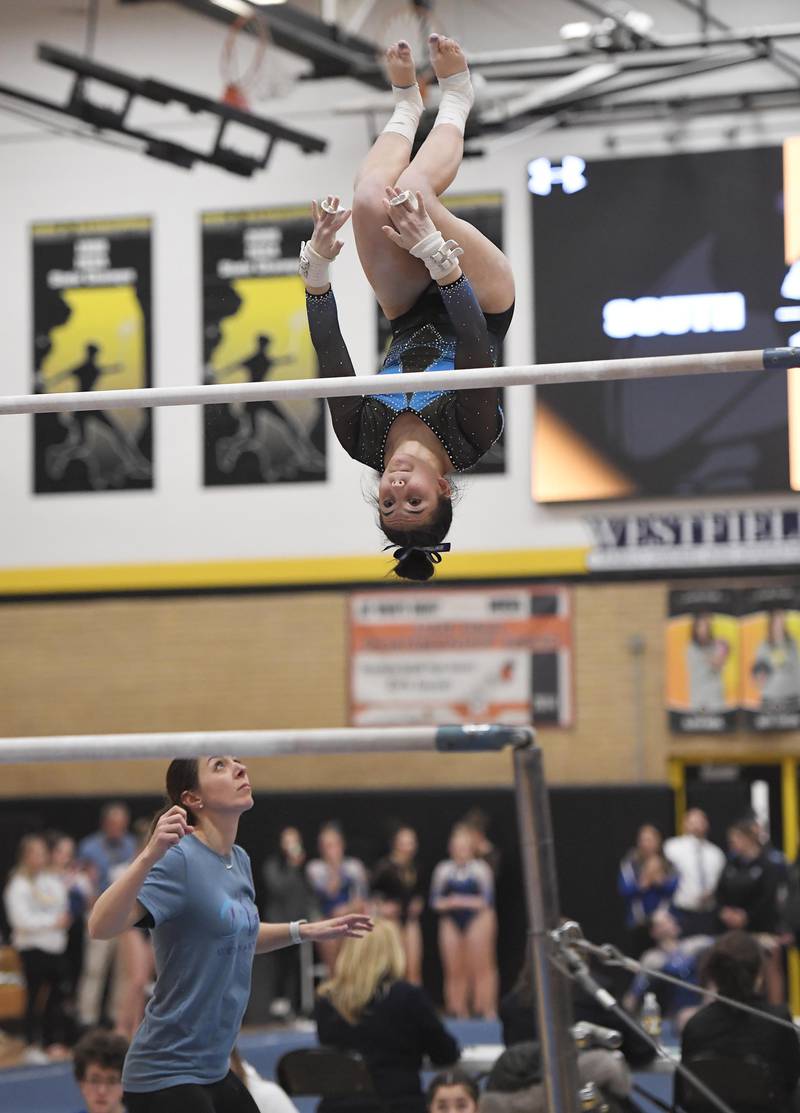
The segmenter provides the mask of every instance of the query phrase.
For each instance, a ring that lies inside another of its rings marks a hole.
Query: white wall
[[[259,106],[266,116],[284,112],[295,126],[329,137],[330,150],[323,156],[305,156],[287,144],[278,145],[268,171],[248,181],[202,166],[188,172],[107,146],[49,135],[29,123],[0,114],[0,237],[3,361],[0,391],[27,394],[31,381],[31,288],[29,226],[33,221],[146,214],[153,217],[154,374],[157,385],[198,383],[201,367],[199,214],[206,210],[304,202],[329,190],[350,197],[352,174],[368,143],[367,125],[361,118],[303,114],[327,98],[324,83],[300,87],[286,103]],[[154,491],[32,496],[32,419],[0,418],[0,569],[77,565],[375,553],[381,538],[361,494],[362,468],[349,460],[332,437],[329,442],[329,481],[325,484],[203,489],[201,414],[195,407],[156,410]],[[532,391],[515,387],[508,395],[508,473],[469,480],[450,538],[460,550],[546,549],[590,544],[589,532],[574,509],[536,507],[529,498]],[[220,30],[168,4],[121,8],[105,3],[96,52],[98,59],[139,74],[154,75],[217,96]],[[530,363],[532,346],[529,204],[524,166],[534,154],[602,153],[604,136],[556,132],[489,145],[489,157],[465,161],[456,190],[500,189],[506,196],[505,242],[518,282],[517,310],[505,351],[508,363]],[[4,7],[0,59],[3,80],[54,97],[63,96],[68,78],[35,61],[35,43],[42,39],[73,50],[82,47],[83,23],[53,3],[33,2]],[[357,369],[374,370],[373,302],[350,239],[334,271],[343,329]],[[743,143],[780,139],[792,125],[777,118],[752,125],[740,119]],[[639,153],[665,147],[657,131],[639,128],[622,148]],[[722,142],[722,127],[703,124],[682,140],[685,145],[715,146]],[[172,111],[176,137],[194,137],[196,126]],[[164,119],[157,109],[146,109],[141,119]],[[364,88],[352,85],[352,98],[365,98]]]

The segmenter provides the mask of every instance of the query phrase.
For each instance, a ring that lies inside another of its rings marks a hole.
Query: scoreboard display
[[[752,349],[800,343],[800,264],[793,265],[785,218],[788,205],[800,206],[789,187],[787,146],[588,162],[570,155],[557,164],[539,157],[529,164],[534,266],[534,339],[537,364]],[[796,372],[708,375],[635,381],[540,386],[536,391],[532,459],[532,497],[544,503],[787,492],[799,488],[798,462],[790,450],[800,413]]]

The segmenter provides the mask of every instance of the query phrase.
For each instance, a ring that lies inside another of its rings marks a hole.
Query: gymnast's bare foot
[[[415,65],[410,46],[408,42],[402,39],[390,46],[385,53],[385,60],[388,74],[391,84],[397,88],[405,88],[415,85],[417,81]]]
[[[433,33],[428,38],[431,64],[438,80],[468,70],[466,58],[461,47],[454,39]]]

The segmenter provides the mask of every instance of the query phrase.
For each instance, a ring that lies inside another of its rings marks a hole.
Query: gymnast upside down
[[[514,311],[514,281],[506,256],[471,224],[452,215],[438,198],[454,180],[462,159],[464,128],[474,98],[469,71],[461,48],[453,39],[430,35],[430,60],[442,91],[441,104],[431,132],[411,161],[412,145],[423,107],[410,46],[402,40],[385,53],[395,100],[395,112],[363,161],[356,176],[352,212],[354,233],[360,262],[392,330],[392,340],[380,374],[493,366]],[[389,542],[398,547],[394,572],[405,579],[424,580],[432,576],[452,520],[452,473],[469,469],[488,451],[503,431],[498,389],[460,391],[426,391],[328,400],[335,434],[349,455],[380,473],[377,501],[380,526]],[[339,327],[335,298],[329,283],[329,267],[344,245],[337,237],[352,210],[339,208],[339,197],[328,196],[320,205],[313,201],[314,234],[301,250],[300,271],[305,283],[310,332],[323,377],[356,375]]]

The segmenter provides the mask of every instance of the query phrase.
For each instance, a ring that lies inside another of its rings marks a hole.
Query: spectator
[[[96,894],[100,896],[133,859],[136,851],[136,840],[129,830],[130,814],[126,804],[119,802],[105,804],[101,811],[99,831],[81,840],[78,851],[80,861],[91,866],[95,873]],[[83,972],[78,993],[78,1012],[81,1025],[95,1027],[100,1020],[107,980],[112,971],[117,947],[117,941],[86,938]]]
[[[117,938],[116,972],[113,1008],[115,1030],[130,1042],[144,1017],[148,987],[153,981],[155,973],[155,961],[149,933],[137,927],[133,927],[121,933]],[[144,850],[149,840],[151,821],[142,816],[134,822],[133,827],[137,854]]]
[[[317,915],[314,896],[306,875],[306,853],[300,833],[296,827],[290,826],[281,830],[278,852],[270,856],[263,865],[262,874],[266,890],[264,917],[267,922],[290,922],[310,919]],[[268,983],[267,991],[270,1002],[270,1011],[276,1019],[284,1019],[301,1011],[300,960],[297,949],[287,948],[264,956],[261,961],[266,968]]]
[[[651,918],[651,937],[656,946],[645,951],[641,958],[642,971],[637,975],[624,999],[624,1006],[631,1012],[637,1011],[646,992],[653,990],[658,997],[664,1017],[674,1022],[679,1031],[701,1004],[701,998],[689,987],[699,985],[699,967],[703,957],[714,943],[711,935],[698,935],[681,938],[681,930],[678,921],[669,911],[662,909],[655,912]],[[681,980],[681,986],[650,979],[650,972],[662,973]]]
[[[363,938],[355,948],[349,939],[342,946],[332,978],[320,987],[316,1007],[317,1032],[320,1043],[337,1048],[355,1050],[364,1057],[375,1089],[384,1107],[394,1113],[423,1113],[425,1105],[419,1074],[425,1056],[436,1066],[446,1066],[458,1060],[459,1045],[443,1026],[424,990],[404,980],[405,959],[398,929],[388,920],[377,920],[371,934]],[[323,1099],[318,1113],[349,1112],[357,1108],[364,1113],[377,1113],[377,1105],[365,1101]]]
[[[424,903],[416,862],[418,843],[416,832],[410,826],[402,826],[394,833],[389,856],[379,861],[373,872],[371,882],[372,895],[377,900],[376,913],[397,923],[400,931],[406,958],[406,980],[418,986],[422,983],[423,944],[420,920],[424,907]]]
[[[449,844],[450,857],[436,866],[432,879],[430,901],[431,907],[439,916],[439,948],[443,966],[445,1007],[449,1015],[468,1019],[471,1005],[474,1013],[490,1020],[497,1015],[498,980],[495,950],[496,944],[496,919],[494,913],[494,879],[489,865],[474,856],[474,839],[471,829],[458,824],[452,831]]]
[[[328,822],[321,828],[318,837],[319,858],[309,862],[306,868],[307,877],[323,918],[330,918],[364,910],[368,891],[367,873],[362,862],[355,858],[345,856],[346,845],[342,830],[338,823]],[[320,957],[330,973],[333,969],[341,944],[341,939],[318,942]]]
[[[719,881],[716,894],[720,920],[726,930],[744,930],[756,934],[766,954],[766,975],[767,997],[772,1004],[780,1004],[784,997],[784,987],[781,944],[778,938],[779,922],[778,898],[780,877],[779,869],[769,860],[751,820],[745,819],[734,824],[728,829],[729,857]]]
[[[76,994],[82,971],[85,945],[85,920],[94,897],[94,886],[91,873],[77,862],[75,841],[71,836],[53,831],[48,836],[50,851],[50,863],[52,870],[60,876],[66,888],[70,918],[64,964],[64,989],[65,1001],[70,1015],[74,1015],[76,1004]]]
[[[637,959],[650,944],[650,918],[657,909],[669,907],[678,884],[678,878],[671,864],[662,853],[662,834],[654,825],[646,824],[638,829],[635,847],[626,854],[620,863],[618,888],[625,901],[626,909],[626,925],[630,934],[630,948]]]
[[[231,1069],[244,1085],[257,1105],[259,1113],[297,1113],[297,1108],[283,1089],[274,1082],[263,1078],[250,1063],[242,1059],[237,1047],[233,1048],[230,1061]]]
[[[789,1113],[792,1108],[791,1098],[800,1077],[800,1043],[796,1032],[774,1023],[772,1017],[790,1020],[790,1013],[785,1006],[767,1005],[762,996],[764,980],[762,951],[756,939],[745,932],[736,930],[723,935],[708,954],[703,971],[703,982],[722,995],[750,1005],[765,1014],[764,1020],[720,1002],[712,1001],[702,1007],[687,1023],[682,1033],[681,1058],[686,1063],[697,1055],[711,1053],[723,1057],[740,1059],[755,1056],[766,1064],[775,1087],[783,1100],[769,1113]]]
[[[461,822],[473,832],[475,843],[475,857],[487,863],[491,869],[496,879],[500,871],[501,860],[502,856],[501,852],[488,837],[489,817],[485,811],[478,807],[473,807],[466,813]]]
[[[19,845],[16,865],[4,890],[4,901],[7,919],[12,930],[11,941],[20,956],[26,984],[26,1004],[24,1030],[27,1046],[25,1057],[27,1062],[38,1063],[66,1056],[66,1025],[63,1006],[64,959],[69,921],[67,890],[61,877],[51,869],[48,846],[42,835],[30,834],[23,837]],[[40,999],[44,991],[45,997],[43,1006]]]
[[[73,1063],[74,1075],[85,1104],[85,1110],[81,1113],[124,1113],[122,1098],[123,1091],[121,1075],[128,1044],[122,1036],[103,1030],[95,1030],[86,1033],[76,1045],[73,1052]]]
[[[683,935],[688,936],[711,934],[715,929],[715,897],[716,887],[725,864],[725,855],[721,849],[708,840],[709,823],[705,812],[698,808],[691,808],[686,812],[683,822],[683,834],[666,840],[663,853],[677,872],[678,884],[673,900],[673,908]]]
[[[457,1068],[436,1074],[428,1086],[426,1097],[428,1113],[477,1113],[479,1096],[480,1091],[476,1080],[464,1070]]]

